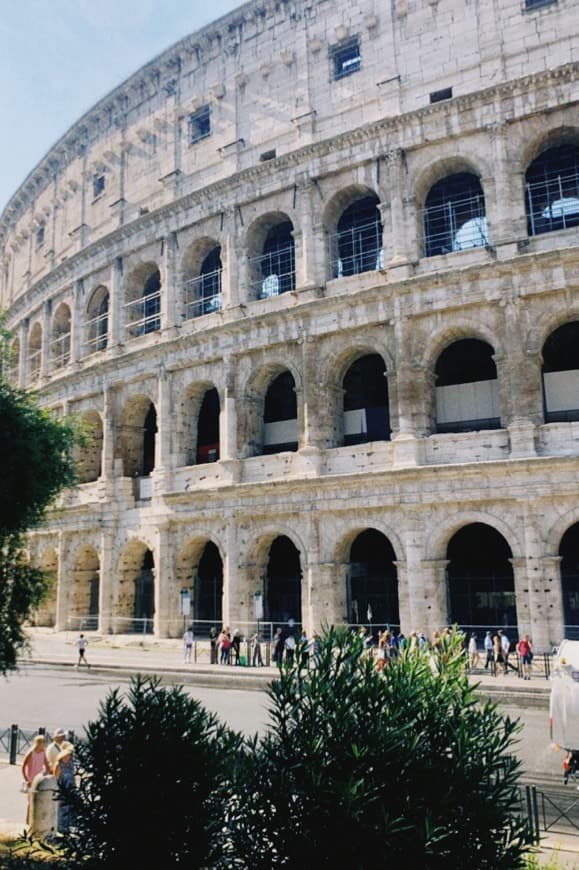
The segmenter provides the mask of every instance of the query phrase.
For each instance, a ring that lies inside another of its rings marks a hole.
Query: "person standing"
[[[88,646],[88,641],[81,632],[76,644],[78,652],[78,658],[76,666],[77,670],[83,662],[90,670],[90,665],[86,658],[86,650]]]
[[[527,634],[517,643],[516,650],[522,665],[524,678],[526,680],[531,680],[532,660],[533,656],[532,647],[530,636]]]
[[[22,773],[28,794],[28,801],[26,819],[26,824],[30,824],[30,791],[33,781],[39,773],[51,774],[52,772],[49,766],[46,751],[45,736],[42,734],[36,734],[33,739],[31,747],[25,755],[22,764]]]
[[[295,634],[291,633],[286,636],[284,645],[285,649],[285,661],[287,665],[293,665],[294,661],[296,646]]]
[[[483,643],[484,648],[486,657],[485,664],[485,670],[489,668],[489,664],[492,672],[493,668],[494,660],[493,645],[493,641],[490,629],[486,634]]]
[[[262,657],[261,646],[261,639],[257,631],[251,636],[252,658],[252,667],[263,667],[264,665]]]
[[[47,747],[46,752],[49,768],[53,772],[59,754],[66,749],[72,747],[72,743],[65,739],[66,733],[64,729],[59,728],[54,731],[52,741]]]
[[[217,664],[217,656],[218,636],[216,627],[212,626],[209,631],[210,649],[210,664]]]
[[[193,632],[190,626],[185,632],[183,636],[184,656],[184,663],[191,663],[191,654],[193,642]]]
[[[283,662],[284,644],[284,639],[281,628],[278,628],[273,639],[273,655],[274,663],[280,668]]]
[[[220,664],[229,664],[230,660],[231,639],[230,634],[229,627],[223,627],[219,638],[220,660]]]
[[[233,633],[232,641],[231,645],[233,654],[235,658],[235,665],[238,666],[240,665],[241,639],[241,633],[240,629],[236,628]]]
[[[503,658],[504,666],[504,670],[505,676],[508,672],[509,662],[508,663],[510,648],[510,640],[504,631],[499,629],[498,634],[501,640],[501,646]]]
[[[479,655],[478,651],[476,634],[472,633],[469,642],[468,648],[470,668],[475,669],[478,665],[479,659]]]
[[[504,661],[502,645],[501,641],[501,637],[499,633],[498,633],[493,636],[493,653],[494,665],[495,669],[494,674],[496,677],[497,673],[497,666],[501,665],[503,669],[503,673],[506,674],[506,669]]]
[[[75,781],[74,758],[74,747],[70,745],[60,752],[55,765],[54,772],[59,788],[65,791],[70,790],[74,785]],[[57,830],[61,833],[68,833],[72,822],[72,808],[66,800],[59,800],[58,804],[57,819]]]

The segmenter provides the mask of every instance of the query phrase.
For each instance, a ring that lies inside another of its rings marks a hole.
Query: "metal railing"
[[[533,784],[529,784],[519,787],[519,813],[528,820],[533,842],[539,844],[542,833],[550,832],[574,836],[579,835],[579,797],[575,789],[567,794],[555,787],[543,786],[539,787]]]
[[[260,276],[250,278],[250,289],[253,295],[259,299],[270,298],[295,289],[295,250],[293,244],[286,247],[257,257],[249,258],[250,276]]]
[[[108,343],[108,319],[109,317],[108,312],[97,316],[85,322],[85,333],[87,336],[85,343],[85,355],[90,355],[106,348]]]
[[[222,270],[218,270],[201,275],[184,283],[185,310],[184,319],[190,319],[216,312],[221,310],[222,304],[221,282]]]
[[[60,335],[51,340],[50,345],[52,362],[55,368],[62,368],[70,362],[71,352],[71,333],[67,332]]]
[[[579,173],[575,172],[563,175],[558,175],[540,182],[527,183],[526,187],[528,230],[531,236],[579,225]]]
[[[161,296],[161,292],[157,292],[148,296],[129,302],[125,304],[125,329],[128,337],[136,337],[156,331],[160,329],[160,318]]]
[[[40,348],[39,350],[30,351],[28,357],[28,371],[30,380],[37,380],[40,376],[41,370],[42,352]]]
[[[17,764],[19,759],[23,757],[31,746],[34,736],[38,734],[46,734],[48,742],[50,738],[50,733],[45,726],[41,726],[34,730],[21,728],[18,724],[12,724],[11,726],[5,727],[0,726],[0,757],[7,757],[9,764],[13,765]],[[68,731],[65,738],[74,743],[75,735],[73,731]]]
[[[429,257],[479,247],[483,247],[489,245],[488,225],[485,213],[484,195],[480,194],[463,199],[453,198],[439,204],[426,207],[421,211],[424,230],[424,238],[425,256]]]
[[[331,246],[332,265],[334,277],[339,278],[351,275],[355,275],[384,268],[384,255],[382,234],[383,230],[381,222],[377,220],[370,223],[339,232],[333,235],[330,242]]]

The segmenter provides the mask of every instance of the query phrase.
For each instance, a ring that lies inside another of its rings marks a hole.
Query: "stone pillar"
[[[156,453],[156,472],[171,467],[171,436],[173,425],[173,415],[171,379],[165,368],[161,365],[158,370],[157,387],[157,424]]]
[[[220,459],[228,461],[237,459],[237,418],[235,384],[234,365],[233,360],[227,360],[225,364],[226,375],[225,379],[224,398],[220,414]]]
[[[20,346],[18,367],[19,375],[17,384],[21,389],[27,386],[29,373],[28,366],[29,346],[28,342],[29,338],[29,327],[30,323],[28,317],[20,322],[19,332]]]
[[[175,596],[176,592],[174,585],[172,551],[170,525],[160,525],[156,533],[154,583],[155,612],[154,621],[154,633],[156,637],[163,638],[171,636],[171,618],[175,602],[170,599]]]
[[[307,575],[307,607],[301,606],[304,613],[304,619],[307,623],[306,630],[309,636],[327,626],[343,624],[348,622],[348,612],[347,595],[349,564],[311,560],[308,556]]]
[[[224,232],[221,250],[222,266],[221,287],[222,285],[222,308],[228,308],[234,307],[239,304],[238,269],[238,264],[236,248],[236,238],[234,216],[232,210],[228,210],[223,213]]]
[[[549,641],[552,646],[558,645],[565,636],[565,617],[561,570],[561,556],[544,556],[540,559],[544,593],[547,599],[546,606],[548,615]]]
[[[42,314],[42,337],[40,374],[41,378],[46,378],[51,368],[50,348],[51,336],[52,302],[50,299],[44,302]]]
[[[115,566],[113,552],[113,544],[111,530],[106,528],[101,534],[100,553],[99,605],[99,633],[104,634],[114,633],[113,592],[115,584]]]
[[[183,288],[179,281],[179,275],[177,259],[177,236],[176,232],[172,232],[164,239],[163,250],[163,257],[161,265],[161,323],[162,329],[175,331],[181,324],[183,320],[184,307]]]
[[[416,465],[420,463],[419,445],[416,437],[426,435],[430,429],[430,416],[428,412],[428,399],[432,393],[432,374],[424,366],[418,366],[402,361],[397,367],[394,373],[396,380],[394,392],[397,402],[396,409],[391,402],[391,407],[396,414],[392,422],[393,429],[396,433],[393,438],[394,452],[394,464],[399,466]]]
[[[396,560],[395,563],[397,574],[398,601],[399,609],[400,629],[407,637],[413,629],[413,619],[411,598],[408,565],[406,561]]]
[[[123,289],[122,285],[123,273],[123,261],[121,257],[116,257],[111,265],[110,286],[109,311],[108,319],[109,333],[109,346],[114,347],[123,343],[123,323],[124,319],[122,315],[123,311]]]
[[[103,397],[103,434],[102,457],[102,473],[101,475],[104,480],[112,480],[114,475],[115,432],[114,419],[115,408],[114,395],[114,388],[111,386],[105,386]]]
[[[57,584],[55,631],[65,631],[67,628],[67,620],[69,607],[70,585],[71,570],[68,564],[69,554],[68,540],[61,531],[58,535],[58,561]]]
[[[387,165],[388,187],[390,202],[390,256],[386,263],[389,270],[409,265],[409,258],[406,241],[405,222],[403,199],[403,169],[402,162],[403,156],[401,150],[396,150],[388,153],[386,157]]]
[[[448,589],[447,568],[449,561],[445,559],[421,561],[419,573],[417,580],[422,593],[420,601],[413,601],[415,623],[419,620],[421,614],[423,619],[423,625],[415,625],[413,630],[424,630],[427,637],[431,637],[433,632],[448,624],[451,615],[448,610]]]
[[[223,622],[232,628],[239,627],[245,632],[254,624],[253,600],[254,592],[263,591],[264,587],[263,577],[258,565],[254,562],[244,562],[239,559],[237,527],[234,519],[231,515],[227,520],[226,537],[226,551],[224,563],[223,588]]]
[[[314,214],[314,197],[318,195],[310,179],[304,179],[300,185],[299,190],[301,213],[301,234],[300,257],[298,262],[296,250],[296,284],[303,289],[323,286],[324,278],[319,261],[323,260],[324,250],[323,241],[320,237],[320,227],[314,228],[315,221]]]
[[[71,340],[70,358],[72,363],[76,363],[84,356],[83,349],[84,322],[83,313],[83,304],[84,300],[83,283],[81,278],[74,283],[73,298],[73,302],[71,314]]]

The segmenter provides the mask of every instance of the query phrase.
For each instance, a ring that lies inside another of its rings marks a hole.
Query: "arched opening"
[[[58,581],[59,559],[57,552],[51,548],[43,552],[38,566],[44,575],[46,593],[43,599],[32,615],[32,623],[37,626],[48,627],[54,627],[56,622],[56,610]]]
[[[295,247],[293,235],[293,223],[287,219],[278,219],[272,226],[270,221],[262,221],[259,229],[254,230],[255,242],[253,248],[259,250],[259,255],[250,257],[249,261],[250,273],[250,287],[253,297],[260,299],[269,298],[295,289]]]
[[[389,440],[391,435],[388,389],[385,363],[379,354],[370,354],[357,359],[348,370],[343,380],[344,398],[343,402],[344,420],[344,444],[349,445],[381,440]]]
[[[220,410],[220,403],[217,389],[213,388],[206,391],[202,401],[198,419],[197,436],[197,453],[196,460],[197,464],[214,462],[219,460],[219,444],[220,430],[219,426]]]
[[[41,372],[42,350],[42,330],[41,326],[38,322],[33,325],[30,334],[28,348],[28,373],[31,381],[37,380]]]
[[[63,303],[57,307],[53,320],[51,344],[51,355],[54,368],[61,368],[68,364],[70,360],[71,348],[71,314],[68,305]]]
[[[579,322],[575,321],[561,326],[548,337],[543,347],[543,366],[542,370],[545,417],[545,423],[579,421]]]
[[[222,271],[221,246],[217,245],[203,259],[200,270],[198,275],[185,281],[185,319],[190,319],[221,310],[222,300]]]
[[[131,338],[158,331],[161,324],[160,316],[161,306],[161,274],[155,263],[149,263],[141,266],[134,271],[130,277],[127,286],[127,301],[125,305],[125,320],[127,337]]]
[[[296,451],[298,446],[297,403],[294,378],[290,372],[286,370],[276,377],[270,385],[265,397],[264,410],[264,427],[263,454],[272,454],[287,451]]]
[[[155,569],[153,553],[141,542],[133,541],[125,549],[120,559],[118,571],[118,594],[114,629],[116,633],[128,633],[132,632],[151,633],[154,627],[155,607]]]
[[[109,293],[106,287],[101,286],[95,290],[90,299],[87,309],[87,321],[85,325],[85,353],[89,355],[105,349],[108,343],[109,315]]]
[[[383,268],[384,260],[382,243],[383,230],[378,197],[374,194],[356,200],[344,210],[337,224],[337,231],[333,241],[334,277],[338,278]]]
[[[350,557],[348,598],[349,620],[351,624],[362,624],[382,626],[399,627],[398,583],[395,552],[389,540],[381,533],[374,529],[367,529],[357,536],[350,549]]]
[[[144,477],[148,475],[155,469],[155,451],[157,428],[157,418],[156,409],[151,402],[144,422],[143,439],[143,459],[142,468]]]
[[[94,630],[98,629],[99,607],[99,587],[100,569],[99,556],[92,547],[82,547],[76,557],[72,572],[68,620],[68,627],[73,630]]]
[[[194,589],[194,615],[195,621],[201,623],[195,630],[206,631],[213,625],[218,627],[222,620],[223,576],[223,566],[221,556],[217,547],[213,542],[208,542],[205,546],[198,566]]]
[[[488,229],[485,208],[484,194],[478,177],[471,172],[461,172],[443,178],[432,187],[427,195],[423,212],[425,253],[427,257],[488,245]]]
[[[435,370],[436,378],[435,398],[436,402],[436,431],[441,432],[462,432],[501,428],[498,385],[496,367],[493,357],[493,348],[485,342],[475,339],[464,339],[453,343],[445,349],[438,359]]]
[[[102,468],[103,428],[101,417],[96,411],[90,411],[82,416],[82,426],[84,443],[76,449],[76,467],[78,480],[81,484],[95,481],[101,476]]]
[[[528,233],[532,236],[579,225],[579,147],[574,144],[563,144],[543,151],[529,166],[526,173],[526,202]]]
[[[300,624],[302,616],[301,603],[301,586],[302,576],[300,554],[291,540],[286,536],[279,536],[273,542],[270,549],[265,579],[265,620],[274,624],[274,629],[280,625],[287,625],[289,620],[294,620],[296,624]]]
[[[560,544],[559,553],[561,560],[561,578],[564,613],[565,629],[564,638],[579,640],[579,523],[575,523],[564,534]]]
[[[447,550],[448,565],[447,569],[449,614],[450,622],[465,628],[477,628],[510,627],[509,637],[517,628],[517,610],[513,571],[511,563],[512,552],[504,537],[492,527],[482,523],[473,523],[462,528],[450,540]]]

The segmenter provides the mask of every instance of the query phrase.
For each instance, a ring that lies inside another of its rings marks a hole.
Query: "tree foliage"
[[[465,672],[462,647],[459,637],[446,641],[442,650],[433,654],[416,651],[404,653],[379,673],[361,638],[345,630],[331,630],[322,640],[316,668],[304,671],[299,659],[270,686],[271,730],[247,756],[238,778],[237,799],[230,804],[228,864],[256,870],[275,867],[347,867],[355,870],[394,865],[436,870],[471,866],[479,868],[522,867],[530,842],[527,825],[518,818],[517,780],[520,762],[511,754],[519,726],[489,703],[479,706]]]
[[[0,675],[15,667],[18,653],[26,642],[22,624],[42,599],[46,585],[42,573],[28,565],[24,557],[24,532],[41,521],[47,509],[61,490],[74,482],[74,465],[72,451],[76,436],[74,428],[68,421],[55,419],[48,411],[41,409],[30,394],[14,389],[0,378],[0,454],[3,458],[3,467],[0,479]],[[5,338],[0,328],[0,356],[4,354]]]
[[[193,868],[206,866],[213,838],[221,824],[222,808],[218,791],[233,763],[242,739],[229,730],[179,687],[164,688],[155,680],[135,677],[125,698],[115,689],[101,705],[98,718],[87,726],[85,740],[78,745],[77,755],[81,778],[80,788],[66,796],[75,811],[74,834],[65,843],[65,849],[71,862],[82,861],[82,866],[115,868],[140,867],[168,868],[178,865]]]

